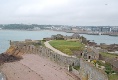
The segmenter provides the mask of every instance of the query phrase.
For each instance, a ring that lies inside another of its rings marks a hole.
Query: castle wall
[[[65,65],[66,66],[75,64],[73,65],[75,66],[79,66],[80,63],[78,62],[80,62],[78,58],[70,57],[63,56],[54,52],[51,50],[45,47],[39,47],[39,51],[41,52],[37,53],[41,56],[44,56],[52,60],[61,65]]]
[[[80,63],[78,62],[80,62],[79,59],[80,58],[70,57],[64,56],[56,53],[49,49],[50,48],[42,47],[43,46],[36,47],[32,45],[29,45],[25,46],[21,47],[23,48],[19,48],[19,50],[15,50],[17,51],[13,53],[17,55],[19,51],[23,53],[22,54],[28,53],[29,54],[33,54],[31,53],[36,54],[37,54],[43,57],[46,57],[55,62],[59,64],[60,65],[66,66],[70,65],[79,66]]]
[[[68,67],[66,66],[70,65],[75,66],[80,66],[80,70],[78,71],[74,69],[73,70],[72,72],[76,75],[82,79],[80,80],[108,80],[108,78],[106,74],[100,70],[98,69],[90,63],[81,58],[81,59],[75,57],[71,57],[63,56],[59,54],[56,53],[48,48],[40,46],[38,47],[33,46],[35,45],[27,45],[19,46],[21,45],[16,45],[15,48],[16,51],[12,53],[16,55],[22,54],[26,54],[26,53],[30,54],[34,53],[33,54],[41,55],[40,56],[48,58],[52,61],[53,61],[58,64],[64,66]]]
[[[107,74],[104,72],[98,69],[90,63],[81,58],[80,61],[80,68],[81,69],[77,70],[73,68],[72,73],[73,73],[78,76],[81,80],[108,80]]]
[[[98,69],[92,64],[88,62],[83,59],[80,59],[80,63],[81,67],[80,65],[80,71],[79,69],[80,73],[79,71],[81,79],[84,80],[108,80],[108,78],[105,72],[102,71]]]

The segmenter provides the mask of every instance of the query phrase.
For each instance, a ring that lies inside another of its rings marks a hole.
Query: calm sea
[[[98,44],[102,43],[109,44],[118,44],[118,36],[114,36],[104,35],[89,35],[85,34],[81,34],[79,35],[83,36],[89,40],[97,43]]]
[[[46,37],[51,37],[51,35],[61,34],[66,36],[67,35],[72,35],[72,33],[59,32],[55,31],[46,31],[48,30],[42,31],[20,31],[6,30],[0,30],[0,53],[4,52],[8,49],[10,45],[9,44],[9,40],[16,41],[24,41],[25,39],[40,40],[41,40]]]
[[[5,52],[9,47],[9,40],[16,41],[22,41],[26,39],[39,40],[40,40],[46,37],[51,37],[51,35],[61,34],[64,35],[72,35],[73,33],[58,32],[56,31],[46,31],[48,30],[42,31],[20,31],[6,30],[0,30],[0,53]],[[101,36],[97,35],[99,36],[95,35],[91,35],[81,34],[82,35],[87,38],[87,39],[95,42],[99,44],[100,43],[113,44],[115,44],[113,43],[118,44],[118,37],[109,36],[105,35],[99,35]]]

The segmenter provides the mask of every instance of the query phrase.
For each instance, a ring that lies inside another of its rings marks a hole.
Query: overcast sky
[[[52,24],[69,25],[78,25],[82,26],[93,25],[99,26],[97,25],[103,25],[110,26],[114,25],[118,26],[118,0],[0,0],[0,24],[18,23],[29,24]]]

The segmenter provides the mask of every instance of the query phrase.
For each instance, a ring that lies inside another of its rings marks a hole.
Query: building
[[[64,38],[65,40],[70,39],[80,39],[81,35],[80,37],[79,33],[75,33],[71,36],[64,36]]]
[[[56,34],[58,35],[52,35],[51,38],[53,40],[64,40],[64,36],[60,34]]]
[[[89,47],[91,46],[87,47],[86,45],[86,49],[82,52],[84,53],[81,53],[81,56],[86,59],[95,60],[99,60],[99,50],[98,50],[94,47]]]
[[[98,26],[94,27],[91,27],[91,31],[96,32],[111,32],[111,27],[107,26],[102,26],[96,27]]]

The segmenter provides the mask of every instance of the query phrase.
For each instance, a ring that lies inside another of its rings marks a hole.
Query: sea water
[[[10,45],[9,44],[10,40],[13,41],[24,41],[26,39],[38,40],[42,40],[42,39],[47,37],[51,37],[51,35],[61,34],[66,36],[67,35],[72,35],[72,33],[68,33],[56,31],[43,30],[39,31],[23,31],[9,30],[0,30],[0,53],[2,53],[6,51],[9,47]]]
[[[66,35],[70,36],[74,33],[70,33],[55,31],[44,30],[38,31],[28,31],[14,30],[0,30],[0,53],[2,53],[6,51],[9,47],[10,45],[9,44],[10,40],[13,41],[24,41],[26,39],[38,40],[42,40],[42,39],[47,37],[51,37],[51,35],[61,34],[66,36]],[[102,43],[111,44],[115,44],[113,43],[118,44],[118,37],[111,36],[105,35],[93,35],[81,34],[79,35],[83,36],[89,40],[97,43],[98,44]]]

